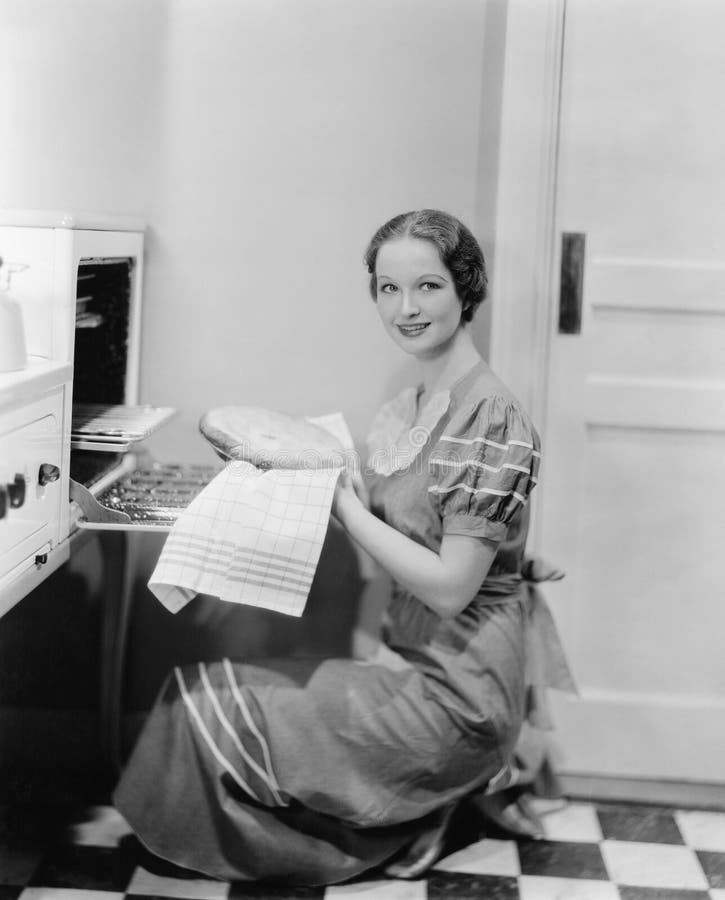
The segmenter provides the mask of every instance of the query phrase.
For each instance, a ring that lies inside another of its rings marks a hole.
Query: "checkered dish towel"
[[[266,608],[294,616],[302,616],[327,529],[334,490],[341,468],[288,470],[274,469],[263,471],[248,462],[234,461],[229,463],[187,507],[173,526],[147,586],[171,612],[177,612],[199,593],[209,594],[223,600]]]

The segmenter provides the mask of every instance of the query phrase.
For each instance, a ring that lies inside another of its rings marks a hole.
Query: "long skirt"
[[[265,879],[311,885],[342,882],[389,860],[429,825],[436,811],[484,785],[501,769],[513,736],[500,734],[500,724],[483,722],[472,732],[436,698],[429,681],[417,668],[391,652],[395,665],[341,659],[311,660],[299,659],[267,660],[257,665],[222,662],[175,669],[166,682],[138,740],[114,796],[114,802],[144,845],[158,856],[189,869],[228,881]]]

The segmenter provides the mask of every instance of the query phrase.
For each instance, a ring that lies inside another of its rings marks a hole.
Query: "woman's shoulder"
[[[497,433],[500,439],[504,438],[522,440],[537,448],[539,444],[538,433],[526,409],[509,387],[488,367],[488,366],[484,365],[452,390],[448,421],[446,430],[463,437],[485,436],[494,440]]]

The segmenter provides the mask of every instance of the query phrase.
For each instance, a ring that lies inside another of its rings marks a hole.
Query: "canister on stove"
[[[27,356],[24,323],[22,311],[20,303],[9,294],[10,284],[12,273],[26,267],[6,264],[0,258],[0,373],[9,372],[24,369],[27,364]]]

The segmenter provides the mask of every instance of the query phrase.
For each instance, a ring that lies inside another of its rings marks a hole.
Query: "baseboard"
[[[725,810],[725,783],[713,783],[617,778],[577,774],[559,774],[565,795],[573,799],[593,801],[612,801],[674,806],[680,808],[692,808],[718,810]]]

